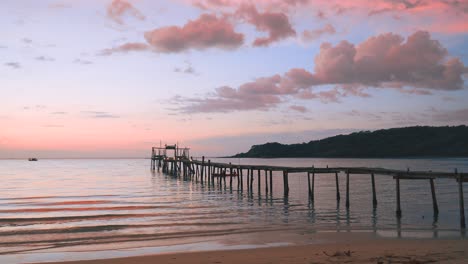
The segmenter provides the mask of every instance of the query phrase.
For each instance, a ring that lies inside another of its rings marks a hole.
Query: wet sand
[[[158,263],[176,264],[189,263],[245,264],[250,263],[272,264],[281,263],[365,263],[406,263],[410,264],[427,263],[468,263],[468,240],[464,239],[443,240],[436,239],[354,239],[352,235],[336,240],[340,242],[327,242],[319,244],[278,247],[221,251],[210,251],[186,253],[177,253],[98,260],[59,262],[65,264],[128,264],[139,263],[143,264]]]

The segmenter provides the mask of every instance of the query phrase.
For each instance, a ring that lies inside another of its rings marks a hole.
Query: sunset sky
[[[285,143],[303,142],[352,131],[419,125],[468,125],[468,0],[356,0],[350,1],[326,0],[272,0],[268,1],[224,0],[1,0],[0,5],[0,158],[49,157],[141,157],[149,156],[150,146],[175,142],[192,147],[194,155],[223,155],[247,151],[251,145],[274,141]]]

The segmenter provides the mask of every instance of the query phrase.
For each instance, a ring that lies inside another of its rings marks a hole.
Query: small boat
[[[38,161],[38,159],[36,158],[29,158],[28,161]]]

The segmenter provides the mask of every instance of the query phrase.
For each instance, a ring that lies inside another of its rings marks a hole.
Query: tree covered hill
[[[300,157],[371,157],[468,157],[468,126],[443,127],[436,127],[422,126],[388,129],[373,131],[363,131],[354,133],[347,135],[339,135],[306,143],[286,145],[278,143],[268,143],[261,145],[254,145],[248,152],[235,155],[234,157],[255,157],[259,158]]]

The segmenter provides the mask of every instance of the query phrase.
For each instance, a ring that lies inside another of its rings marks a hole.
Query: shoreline
[[[76,246],[71,248],[59,250],[50,250],[3,256],[3,263],[42,263],[65,264],[93,264],[102,263],[106,264],[157,263],[263,263],[365,263],[379,263],[375,260],[381,259],[386,263],[428,263],[432,260],[438,261],[468,259],[468,241],[467,237],[451,238],[436,238],[424,237],[412,238],[382,237],[374,233],[362,232],[328,232],[314,233],[275,232],[271,233],[261,233],[246,235],[228,235],[212,240],[186,242],[162,245],[159,241],[147,241],[111,250],[105,246],[100,248],[83,246]],[[414,259],[421,262],[400,262],[405,259]],[[259,260],[257,256],[263,256]]]
[[[260,248],[228,250],[169,253],[128,257],[89,260],[52,262],[42,262],[48,264],[124,264],[139,263],[143,264],[158,263],[170,263],[174,264],[185,263],[216,263],[220,264],[249,263],[269,263],[273,264],[280,263],[355,263],[461,263],[468,258],[468,239],[391,239],[373,238],[352,235],[340,236],[335,237],[339,242],[328,241],[316,244],[284,246]]]

